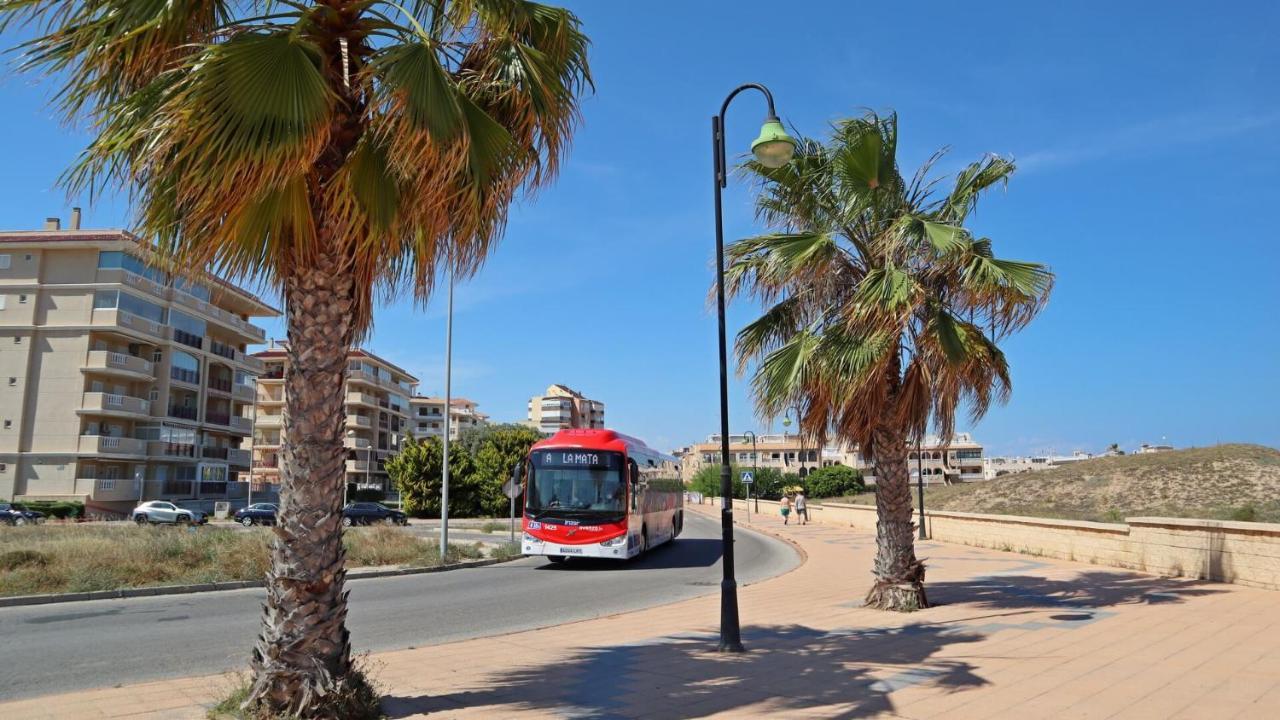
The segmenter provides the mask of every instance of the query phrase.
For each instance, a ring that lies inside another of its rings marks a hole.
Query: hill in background
[[[1158,516],[1280,523],[1280,451],[1262,445],[1226,444],[1207,447],[1137,455],[1097,458],[1047,470],[1002,477],[995,480],[926,488],[926,509],[1111,522],[1121,522],[1125,517]],[[875,503],[872,494],[855,497],[854,502]]]

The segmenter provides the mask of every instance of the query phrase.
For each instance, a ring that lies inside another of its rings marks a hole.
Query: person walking
[[[789,516],[791,512],[791,497],[788,495],[783,495],[780,504],[780,511],[784,521],[784,525],[789,524]]]
[[[808,520],[807,503],[803,488],[797,491],[795,499],[795,507],[798,521],[801,524],[807,524]]]

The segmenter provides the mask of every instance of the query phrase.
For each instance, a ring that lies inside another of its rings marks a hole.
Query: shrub
[[[45,567],[50,562],[47,555],[38,551],[20,549],[5,552],[0,555],[0,570],[11,571],[26,567],[39,568]]]
[[[861,473],[856,469],[841,465],[835,465],[815,470],[800,482],[812,498],[835,498],[862,493],[865,489]]]
[[[1234,521],[1249,522],[1253,522],[1257,520],[1257,510],[1254,505],[1249,504],[1234,509],[1230,515],[1230,519]]]
[[[84,503],[69,501],[26,501],[21,503],[27,509],[43,513],[47,517],[62,519],[74,519],[84,516]]]

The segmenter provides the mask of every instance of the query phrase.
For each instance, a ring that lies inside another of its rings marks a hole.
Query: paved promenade
[[[715,654],[719,597],[710,596],[634,613],[492,638],[378,654],[369,659],[391,718],[568,717],[581,718],[812,717],[984,718],[1190,718],[1201,719],[1273,717],[1280,704],[1280,593],[1244,587],[1159,578],[1075,563],[931,542],[917,546],[927,563],[931,608],[908,616],[862,609],[875,538],[829,526],[782,526],[777,517],[755,515],[751,524],[797,543],[808,560],[789,574],[739,589],[746,655]],[[83,692],[0,705],[0,718],[90,717],[197,718],[231,680],[208,677]]]

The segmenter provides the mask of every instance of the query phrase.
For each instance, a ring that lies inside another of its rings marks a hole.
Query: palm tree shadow
[[[953,692],[983,686],[988,682],[976,674],[972,665],[953,656],[934,657],[948,646],[979,641],[986,636],[946,625],[922,624],[891,628],[855,629],[827,632],[800,625],[754,626],[743,629],[747,654],[716,654],[714,635],[680,635],[612,647],[585,648],[570,658],[489,678],[486,688],[431,696],[383,698],[383,711],[393,719],[416,714],[503,705],[505,710],[541,711],[569,717],[596,719],[647,716],[679,719],[701,717],[763,702],[771,710],[837,709],[837,717],[861,718],[893,710],[889,694],[904,687],[923,684]]]
[[[1157,604],[1182,602],[1186,599],[1222,592],[1201,581],[1175,579],[1122,572],[1088,571],[1066,579],[1053,579],[1030,575],[993,575],[958,581],[929,583],[927,587],[931,603],[938,605],[959,603],[979,609],[1050,609],[1089,610],[1127,604]]]

